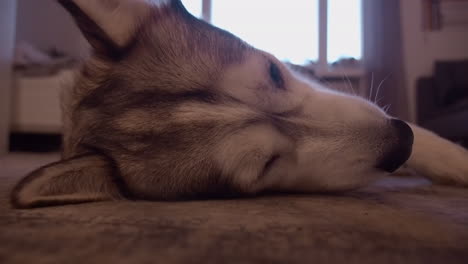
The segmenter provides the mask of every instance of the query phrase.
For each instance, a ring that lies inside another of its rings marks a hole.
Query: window
[[[186,9],[193,15],[197,17],[202,18],[202,8],[203,4],[202,0],[182,0],[183,3]]]
[[[327,15],[328,19],[327,24],[328,30],[327,51],[327,62],[333,62],[338,60],[341,58],[349,58],[351,57],[359,60],[362,56],[362,47],[361,0],[328,0],[328,13]]]
[[[326,65],[344,58],[350,58],[361,59],[362,53],[362,45],[361,0],[298,0],[292,1],[270,0],[238,0],[234,1],[222,0],[183,0],[184,4],[191,13],[219,27],[227,30],[237,35],[252,45],[275,55],[280,59],[294,63],[301,64],[309,62],[315,62]]]
[[[296,63],[305,63],[309,60],[318,60],[318,14],[318,0],[295,0],[294,5],[288,4],[283,1],[261,0],[246,0],[226,1],[214,0],[212,4],[212,23],[217,26],[228,30],[246,41],[256,47],[269,52],[281,59],[290,61]]]

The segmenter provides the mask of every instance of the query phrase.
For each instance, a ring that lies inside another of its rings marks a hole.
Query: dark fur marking
[[[84,13],[73,1],[67,0],[57,0],[72,16],[76,22],[83,34],[94,49],[98,53],[94,54],[97,56],[104,55],[108,58],[116,60],[120,59],[122,55],[122,51],[101,28]]]
[[[273,62],[270,61],[269,70],[269,75],[275,86],[280,89],[285,90],[285,82],[281,71],[277,65]]]
[[[275,154],[270,157],[270,158],[265,164],[263,169],[261,173],[260,172],[260,177],[262,177],[266,175],[270,170],[274,164],[280,157],[280,155],[276,154]]]
[[[114,159],[109,155],[100,149],[90,146],[85,146],[87,145],[83,146],[83,147],[88,149],[97,154],[103,157],[107,160],[111,173],[110,177],[112,178],[112,181],[118,189],[120,194],[123,198],[128,199],[130,200],[134,198],[133,194],[129,191],[126,185],[125,181],[122,176]]]
[[[134,108],[157,107],[159,108],[165,105],[172,105],[179,104],[183,102],[192,101],[214,104],[218,100],[218,96],[207,89],[203,90],[197,90],[177,92],[168,92],[167,89],[159,89],[155,87],[150,90],[134,92],[130,92],[132,88],[121,81],[114,79],[103,86],[94,90],[81,101],[79,107],[82,108],[101,108],[103,107],[109,110],[114,109],[118,111],[111,111],[111,114],[116,114],[122,110]]]
[[[142,158],[159,154],[166,151],[173,152],[177,151],[184,152],[194,144],[203,144],[207,145],[215,136],[223,136],[228,133],[222,125],[214,122],[197,122],[189,124],[181,124],[177,125],[173,124],[162,132],[156,133],[127,133],[122,131],[116,130],[109,131],[109,126],[105,124],[94,130],[86,141],[97,146],[101,146],[108,149],[112,149],[118,153],[126,153]],[[142,145],[136,150],[130,150],[127,146],[133,142]]]

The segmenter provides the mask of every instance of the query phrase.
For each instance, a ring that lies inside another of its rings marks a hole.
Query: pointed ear
[[[116,180],[113,167],[105,157],[93,154],[88,154],[50,164],[40,168],[34,171],[21,180],[14,189],[12,193],[11,201],[14,207],[19,208],[27,208],[67,204],[72,204],[95,201],[118,199],[122,197],[121,193],[119,190],[119,184]]]
[[[150,15],[152,8],[158,1],[154,0],[57,0],[72,15],[82,32],[94,49],[105,54],[118,52],[128,46],[132,40],[138,29],[146,18]],[[169,1],[158,0],[163,3]]]

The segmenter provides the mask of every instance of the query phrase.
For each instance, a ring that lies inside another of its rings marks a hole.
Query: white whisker
[[[391,104],[389,104],[382,108],[382,110],[386,113],[388,113],[389,108],[390,110]]]
[[[371,101],[373,89],[374,83],[374,72],[372,72],[371,77],[371,85],[369,95],[367,99],[370,101]]]
[[[380,83],[377,89],[375,99],[374,97],[374,101],[376,101],[379,94],[381,88],[383,84],[391,75],[392,74],[388,74]]]
[[[346,77],[347,82],[351,88],[352,93],[354,96],[358,96],[358,95],[355,90],[352,84],[352,83],[346,73],[342,74]]]

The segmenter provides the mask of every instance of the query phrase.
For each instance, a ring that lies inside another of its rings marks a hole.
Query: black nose
[[[377,168],[385,171],[390,173],[395,171],[407,161],[411,154],[414,137],[413,133],[410,127],[404,122],[400,120],[396,119],[392,119],[390,123],[392,131],[392,136],[388,137],[387,142],[385,142],[385,146],[386,150],[378,163]]]

